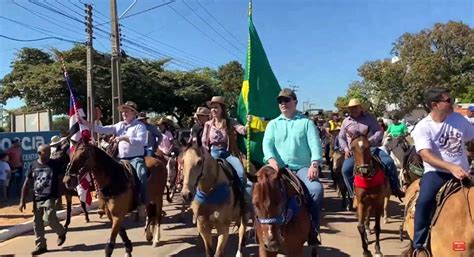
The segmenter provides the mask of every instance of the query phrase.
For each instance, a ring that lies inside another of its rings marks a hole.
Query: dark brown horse
[[[119,234],[123,241],[126,249],[126,256],[130,257],[133,247],[122,224],[126,214],[132,211],[136,206],[136,191],[134,187],[133,177],[123,164],[116,161],[106,153],[100,149],[84,140],[77,145],[72,158],[70,166],[67,173],[72,175],[76,174],[80,176],[89,171],[91,172],[96,182],[97,188],[105,202],[104,207],[106,215],[112,223],[112,228],[108,243],[106,244],[105,251],[106,257],[110,257],[113,252],[117,235]],[[149,242],[153,239],[153,229],[155,233],[154,246],[158,243],[160,231],[162,206],[163,202],[162,197],[164,192],[166,180],[166,171],[165,164],[152,157],[146,157],[145,162],[150,175],[148,179],[148,196],[149,202],[146,207],[147,211],[146,238]]]
[[[67,229],[70,223],[71,218],[72,206],[72,196],[79,196],[75,188],[70,189],[66,187],[65,183],[63,181],[64,174],[70,161],[70,158],[67,152],[69,148],[69,140],[66,139],[61,141],[56,144],[51,144],[51,154],[50,158],[57,161],[60,165],[60,169],[61,173],[58,180],[58,192],[59,194],[58,207],[62,208],[61,197],[64,195],[66,199],[66,218],[64,226]],[[80,204],[83,210],[85,217],[86,222],[89,222],[89,218],[86,203],[80,200]],[[77,185],[79,182],[76,176],[75,178],[74,176],[72,184]]]
[[[297,192],[295,188],[290,185],[289,180],[283,178],[284,170],[278,172],[269,166],[263,166],[257,173],[257,181],[254,185],[253,195],[252,197],[256,215],[255,228],[259,243],[259,256],[266,257],[277,256],[278,252],[288,254],[285,256],[303,256],[304,248],[304,244],[308,239],[311,227],[311,222],[308,208],[303,203],[302,198]],[[315,245],[312,250],[312,256],[318,256],[317,248]]]
[[[386,193],[386,181],[384,177],[384,173],[382,167],[377,160],[376,162],[370,153],[370,145],[366,134],[359,134],[355,135],[352,135],[351,149],[354,155],[354,178],[355,197],[354,206],[357,210],[358,222],[358,229],[361,238],[364,257],[372,256],[372,253],[368,249],[368,243],[367,232],[365,228],[365,223],[368,222],[370,214],[373,214],[375,218],[375,227],[374,227],[376,239],[375,244],[375,250],[376,256],[382,256],[380,248],[380,234],[381,230],[380,225],[381,216],[383,213],[384,201],[384,197]]]

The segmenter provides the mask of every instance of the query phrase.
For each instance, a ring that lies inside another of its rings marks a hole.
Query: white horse
[[[406,137],[392,137],[391,135],[387,135],[384,139],[381,147],[379,148],[388,153],[393,160],[397,168],[397,173],[400,183],[402,186],[405,182],[404,176],[402,171],[404,166],[404,157],[406,152],[409,148],[409,144],[405,138]],[[385,225],[388,221],[388,215],[387,211],[388,207],[388,203],[390,199],[390,192],[385,197],[384,206],[384,210],[383,221]]]

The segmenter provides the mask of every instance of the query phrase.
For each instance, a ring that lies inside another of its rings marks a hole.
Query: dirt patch
[[[26,208],[23,212],[20,212],[18,208],[19,202],[18,198],[15,200],[8,200],[10,201],[0,203],[0,230],[19,224],[33,220],[32,206],[32,202],[27,203]],[[78,197],[72,197],[73,206],[81,205]],[[66,207],[66,200],[64,196],[62,200],[64,210]]]

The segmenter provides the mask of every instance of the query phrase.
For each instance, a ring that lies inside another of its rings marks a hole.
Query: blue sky
[[[317,108],[332,109],[337,96],[343,95],[350,82],[359,79],[356,69],[366,61],[391,57],[390,52],[394,41],[405,32],[415,33],[438,22],[461,21],[473,27],[474,21],[474,1],[470,0],[370,0],[305,0],[253,0],[253,19],[275,74],[282,86],[297,85],[300,104],[307,101]],[[169,69],[181,69],[190,65],[215,67],[236,59],[243,63],[247,38],[247,12],[248,2],[244,0],[184,0],[177,0],[169,5],[121,20],[125,42],[123,48],[129,55],[154,59],[161,53],[179,58],[178,66],[171,64]],[[0,35],[21,39],[34,39],[52,35],[85,42],[84,25],[25,0],[1,0],[0,16],[22,22],[30,26],[36,26],[48,32],[41,33],[24,27],[0,17]],[[35,1],[67,15],[83,21],[82,2],[94,3],[94,22],[100,25],[109,19],[109,0],[43,0]],[[16,51],[22,47],[58,48],[67,50],[72,44],[56,40],[22,43],[0,38],[0,78],[8,73]],[[168,1],[162,0],[139,0],[126,15],[133,14]],[[110,51],[110,42],[106,33],[97,30],[95,46],[99,51]],[[123,12],[132,1],[118,0],[119,15]],[[22,100],[14,99],[7,102],[7,108],[14,108],[22,104]],[[14,3],[47,17],[47,21],[35,16]],[[110,24],[97,27],[105,31],[110,31]],[[226,30],[210,17],[206,11],[212,14]],[[201,20],[200,15],[214,30]],[[52,23],[60,24],[62,28]]]

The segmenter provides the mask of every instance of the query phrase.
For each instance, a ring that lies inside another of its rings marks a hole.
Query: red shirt
[[[13,146],[6,151],[6,152],[9,157],[9,161],[10,165],[14,168],[18,168],[23,166],[22,159],[21,161],[22,152],[21,147],[17,147]]]

